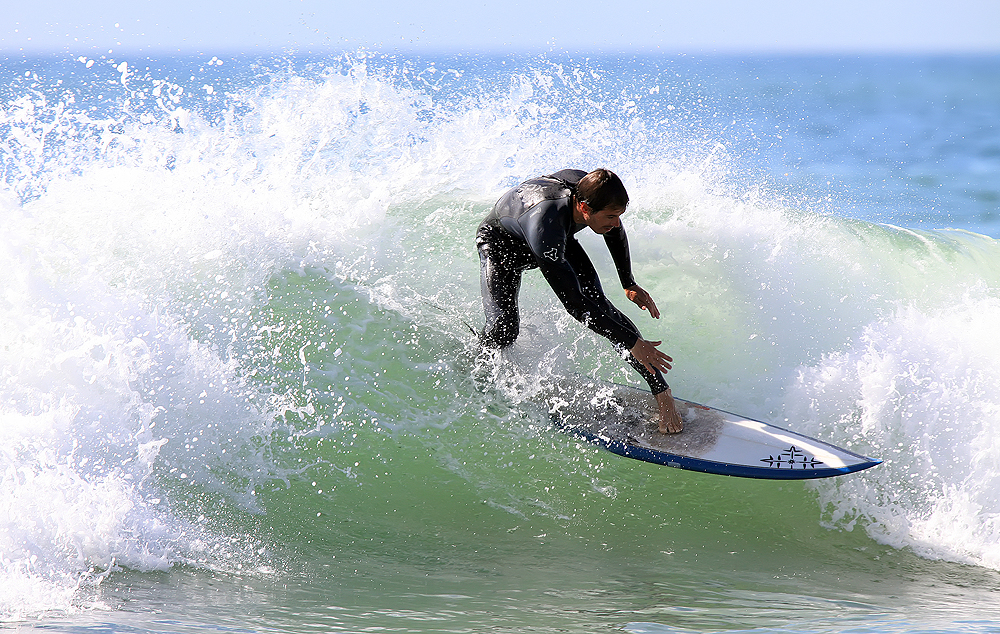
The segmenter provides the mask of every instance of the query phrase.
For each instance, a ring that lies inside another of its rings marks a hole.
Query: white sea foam
[[[856,478],[844,478],[817,485],[827,522],[836,527],[851,529],[860,522],[876,540],[898,547],[909,547],[923,556],[955,560],[1000,569],[1000,495],[1000,446],[997,442],[1000,408],[1000,346],[994,332],[1000,320],[1000,300],[973,289],[957,305],[927,309],[907,305],[867,327],[855,343],[813,365],[803,366],[789,390],[787,415],[810,421],[809,431],[883,459],[884,464]]]
[[[124,219],[113,211],[98,214],[81,206],[90,223],[59,222],[60,216],[71,217],[73,206],[60,199],[43,198],[26,210],[8,202],[2,212],[7,232],[1,257],[4,296],[0,309],[0,551],[0,618],[16,620],[46,611],[100,607],[80,593],[121,568],[158,571],[183,562],[223,568],[242,551],[206,526],[174,514],[161,488],[152,483],[155,470],[163,481],[215,490],[252,513],[255,470],[268,468],[255,437],[266,437],[270,419],[261,415],[254,396],[215,346],[193,340],[189,327],[145,299],[152,262],[135,257],[139,252],[102,242],[117,234]]]

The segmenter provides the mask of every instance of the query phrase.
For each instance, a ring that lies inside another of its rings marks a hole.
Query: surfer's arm
[[[578,275],[566,257],[566,245],[569,238],[566,229],[556,222],[534,222],[530,227],[524,227],[528,244],[544,277],[568,312],[577,320],[623,349],[631,349],[636,343],[637,333],[608,313],[603,306],[583,293]]]
[[[636,285],[632,272],[629,247],[626,233],[623,226],[619,225],[604,234],[604,239],[616,268],[617,273],[623,289],[627,289]]]
[[[604,234],[604,238],[615,265],[621,283],[627,298],[641,308],[648,311],[653,318],[659,318],[659,312],[649,293],[637,285],[632,274],[630,254],[627,236],[623,226],[619,226]]]
[[[567,261],[562,259],[562,263],[550,262],[540,262],[541,272],[556,294],[570,315],[598,334],[605,337],[623,349],[632,349],[639,339],[634,331],[610,316],[603,308],[584,294],[574,271]]]

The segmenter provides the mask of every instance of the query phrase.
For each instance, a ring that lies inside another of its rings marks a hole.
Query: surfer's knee
[[[520,321],[516,306],[512,309],[501,309],[492,301],[486,301],[488,297],[484,296],[484,304],[486,315],[486,325],[479,338],[482,345],[486,347],[499,348],[506,348],[512,346],[518,336]]]
[[[518,335],[518,328],[516,327],[498,327],[484,331],[480,336],[480,342],[486,347],[503,349],[512,346],[516,340]]]

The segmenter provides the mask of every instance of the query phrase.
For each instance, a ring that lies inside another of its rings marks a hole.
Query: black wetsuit
[[[513,344],[519,333],[518,295],[523,270],[539,268],[569,314],[609,340],[620,353],[630,350],[641,335],[631,320],[612,305],[604,293],[594,266],[574,235],[587,226],[573,221],[573,188],[586,173],[578,170],[563,170],[552,175],[528,180],[501,197],[479,227],[476,240],[481,262],[481,287],[487,324],[481,339],[486,346],[503,348]],[[624,228],[619,226],[603,234],[624,289],[634,285],[627,239]],[[627,357],[629,364],[641,374],[654,394],[667,390],[667,385],[659,371],[650,372],[629,353]]]

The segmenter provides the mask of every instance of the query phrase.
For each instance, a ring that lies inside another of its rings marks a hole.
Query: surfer
[[[646,381],[658,404],[660,433],[678,433],[684,429],[670,390],[661,373],[671,369],[672,358],[656,348],[662,341],[646,341],[630,319],[613,306],[604,293],[594,266],[574,235],[587,227],[604,236],[627,298],[658,320],[659,312],[651,296],[634,282],[627,239],[620,220],[630,200],[618,175],[604,168],[588,173],[578,170],[563,170],[551,175],[531,179],[504,194],[478,228],[476,241],[481,263],[481,286],[486,322],[480,341],[487,347],[504,348],[513,344],[519,333],[518,295],[523,271],[538,267],[571,316],[611,341],[613,346]]]

